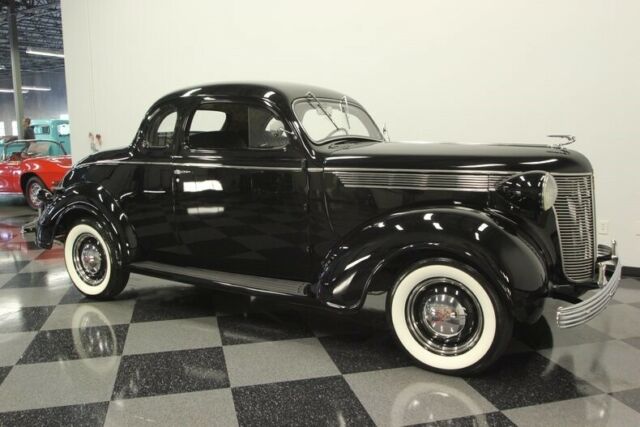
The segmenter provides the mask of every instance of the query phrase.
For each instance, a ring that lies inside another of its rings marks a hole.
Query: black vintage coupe
[[[561,145],[487,145],[390,143],[359,102],[341,93],[303,84],[211,84],[179,91],[159,99],[146,114],[130,147],[94,154],[77,163],[54,194],[40,193],[44,203],[37,226],[37,245],[50,249],[55,239],[65,242],[65,262],[74,285],[86,295],[98,299],[112,298],[123,290],[131,272],[259,295],[271,295],[348,312],[360,309],[369,293],[387,292],[387,317],[400,345],[422,366],[444,373],[467,374],[481,371],[498,358],[511,338],[514,321],[533,322],[540,317],[545,298],[558,298],[570,302],[556,311],[559,328],[580,325],[603,311],[617,288],[621,270],[614,247],[596,245],[593,170],[586,157]]]

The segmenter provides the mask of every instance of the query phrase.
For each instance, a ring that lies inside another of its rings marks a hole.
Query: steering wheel
[[[342,131],[347,135],[349,134],[348,130],[342,127],[338,128],[337,128],[329,133],[327,136],[328,137],[330,137],[337,133],[337,132]]]

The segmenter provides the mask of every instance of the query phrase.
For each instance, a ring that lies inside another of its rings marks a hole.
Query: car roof
[[[231,82],[226,83],[206,84],[190,87],[175,91],[163,97],[154,103],[154,107],[165,102],[182,98],[223,97],[239,96],[239,97],[270,100],[281,108],[289,108],[291,104],[295,99],[303,97],[310,91],[318,98],[327,98],[340,99],[346,94],[332,90],[316,86],[297,83],[273,82]],[[357,103],[354,99],[347,97],[349,102]]]

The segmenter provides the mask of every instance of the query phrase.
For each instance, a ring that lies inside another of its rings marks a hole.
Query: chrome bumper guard
[[[621,277],[622,265],[615,253],[615,241],[610,250],[608,247],[610,255],[608,260],[598,262],[598,284],[600,288],[596,293],[589,298],[577,304],[565,307],[559,307],[556,314],[557,327],[562,328],[568,328],[580,325],[587,322],[597,316],[605,309],[617,290]],[[607,281],[605,273],[608,266],[614,266],[614,272]],[[601,246],[599,250],[604,249]]]

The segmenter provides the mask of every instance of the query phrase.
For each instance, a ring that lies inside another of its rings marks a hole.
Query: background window
[[[147,139],[149,146],[155,148],[162,148],[171,146],[174,142],[176,122],[177,122],[177,112],[170,110],[161,115],[157,120],[156,118],[157,127],[152,131]]]

